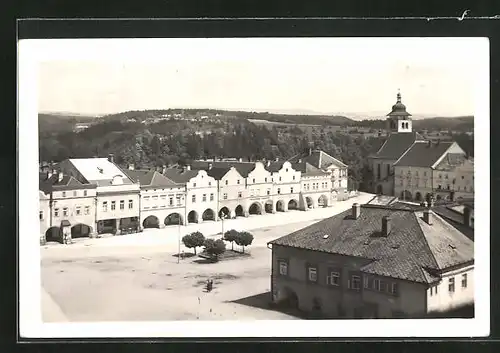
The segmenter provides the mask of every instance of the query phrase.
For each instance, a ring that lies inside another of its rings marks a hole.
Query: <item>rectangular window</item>
[[[90,208],[89,206],[85,206],[84,211],[85,215],[89,215],[90,213]]]
[[[238,184],[240,184],[240,180],[238,178],[237,183]]]
[[[238,192],[238,198],[242,198],[242,192]]]
[[[39,211],[39,219],[42,220],[44,219],[43,215],[43,211]]]
[[[81,207],[77,206],[79,207],[76,207],[76,215],[81,215]]]
[[[60,209],[56,208],[54,210],[54,217],[59,217],[59,210]]]
[[[174,200],[173,196],[170,196],[169,199],[169,206],[173,206],[174,204]]]
[[[463,274],[462,277],[462,282],[461,280],[462,288],[467,288],[467,274]]]
[[[254,177],[252,182],[255,183],[255,179]]]
[[[448,286],[449,290],[450,293],[454,293],[455,289],[455,281],[454,277],[450,277],[452,278],[449,278],[449,282]]]
[[[277,189],[277,194],[280,194],[280,188]]]
[[[68,209],[69,208],[65,207],[63,209],[63,216],[66,216],[64,217],[68,216]]]
[[[333,286],[340,286],[340,272],[336,271],[332,271],[331,273],[330,271],[330,279],[329,284]]]
[[[192,195],[192,203],[196,203],[196,195]]]
[[[166,195],[162,195],[159,197],[163,200],[166,200]]]
[[[102,205],[102,210],[103,212],[107,212],[108,206],[108,205],[107,201],[104,201]]]
[[[212,192],[210,195],[210,201],[214,201],[214,195]]]
[[[293,187],[291,187],[290,192],[291,193],[295,192],[294,191]]]
[[[196,187],[196,182],[193,182],[193,187]]]
[[[208,184],[208,186],[211,186],[211,181],[209,181]]]
[[[152,196],[153,201],[154,200],[157,200],[158,198],[158,196],[156,195],[154,196]]]
[[[387,292],[388,290],[388,286],[387,282],[383,281],[382,279],[379,283],[379,291],[382,292]]]
[[[124,200],[120,200],[120,210],[124,210],[124,206],[125,204]]]
[[[295,180],[295,174],[293,177],[293,180]]]
[[[283,276],[287,276],[288,274],[288,265],[286,261],[281,260],[280,262],[279,260],[279,274]]]
[[[228,185],[228,180],[225,180],[225,185]]]
[[[66,193],[64,190],[62,193],[62,197],[66,197]]]
[[[265,182],[267,182],[267,177],[265,177]]]
[[[202,202],[206,202],[207,200],[207,195],[205,194],[203,194],[202,198]]]
[[[86,196],[87,196],[87,190],[84,190],[83,195]]]
[[[114,211],[116,207],[116,202],[115,201],[111,201],[111,210]]]
[[[398,295],[398,283],[393,282],[391,285],[391,289],[390,290],[391,294],[396,295]]]
[[[128,203],[128,208],[131,209],[133,208],[133,200],[129,200]]]
[[[226,193],[223,194],[223,199],[226,200],[227,200],[228,196],[228,194]]]
[[[317,282],[317,268],[315,267],[308,267],[308,281],[311,282]]]
[[[270,189],[267,189],[267,195],[270,195],[271,191]]]
[[[360,284],[361,280],[359,275],[352,275],[351,278],[349,288],[355,290],[360,290]]]
[[[282,177],[280,175],[279,180],[280,181],[282,181]]]
[[[76,197],[77,195],[77,191],[73,191],[73,196]]]

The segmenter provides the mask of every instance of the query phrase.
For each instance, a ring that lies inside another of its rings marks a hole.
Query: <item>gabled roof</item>
[[[198,175],[199,170],[184,170],[177,168],[167,168],[165,171],[164,175],[169,179],[179,184],[184,184],[188,182],[190,180]]]
[[[422,136],[415,132],[401,132],[390,134],[386,140],[380,148],[372,157],[376,158],[393,160],[397,160],[416,142],[414,141],[423,140]]]
[[[420,142],[415,142],[407,152],[393,165],[396,166],[427,167],[428,168],[432,167],[446,152],[451,146],[454,142],[442,142],[438,143]]]
[[[76,159],[69,159],[69,161],[78,171],[83,177],[91,183],[95,183],[99,185],[110,185],[112,180],[115,176],[122,175],[123,184],[133,184],[132,180],[115,164],[111,162],[106,158],[78,158]]]
[[[52,174],[50,178],[47,178],[47,173],[39,173],[39,190],[43,191],[44,193],[48,193],[56,189],[61,190],[83,189],[94,188],[96,187],[96,185],[88,184],[83,184],[77,180],[73,177],[65,174],[60,182],[59,179],[58,174]]]
[[[233,167],[239,172],[242,177],[246,178],[251,171],[255,169],[255,162],[218,161],[193,161],[191,167],[192,169],[209,171],[211,165],[213,169],[214,168],[227,168],[228,171],[230,167]]]
[[[181,185],[176,183],[160,173],[154,170],[124,170],[124,173],[131,179],[135,182],[139,182],[142,188],[143,187],[181,187]]]
[[[429,279],[421,269],[428,269],[438,271],[454,265],[473,261],[473,242],[436,215],[431,226],[421,220],[422,213],[412,211],[381,206],[362,205],[359,219],[352,218],[349,210],[270,242],[271,244],[292,247],[348,256],[360,257],[371,261],[360,270],[365,272],[422,283],[429,283]],[[387,237],[381,236],[381,224],[383,216],[391,216],[391,232]],[[330,235],[325,239],[324,234]]]
[[[226,167],[213,167],[207,171],[207,174],[217,180],[221,180],[231,169],[233,167],[228,166]]]
[[[297,171],[300,171],[302,174],[302,176],[318,176],[329,175],[328,172],[322,170],[318,168],[317,168],[309,163],[304,161],[303,161],[299,163],[291,163],[292,168]]]
[[[447,153],[447,154],[435,167],[435,169],[444,170],[450,170],[460,166],[466,165],[466,163],[470,163],[470,167],[473,171],[473,159],[471,158],[467,158],[466,154],[460,153]]]
[[[272,173],[277,172],[282,168],[285,161],[276,161],[272,162],[269,162],[269,164],[265,164],[265,169],[270,172]]]
[[[474,228],[464,225],[464,217],[463,213],[458,212],[448,205],[439,205],[432,207],[433,212],[434,212],[444,219],[451,225],[468,237],[470,239],[474,242]]]
[[[348,167],[347,165],[323,151],[321,150],[313,150],[310,154],[308,153],[299,154],[290,158],[288,161],[292,163],[296,163],[300,160],[305,161],[315,167],[321,169],[325,169],[332,165],[334,165],[340,168],[344,168]]]

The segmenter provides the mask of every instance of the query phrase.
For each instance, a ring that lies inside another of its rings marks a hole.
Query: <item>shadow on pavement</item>
[[[271,293],[268,291],[262,293],[242,298],[228,302],[252,307],[281,313],[301,319],[307,319],[307,316],[299,310],[289,308],[272,303],[271,298]]]

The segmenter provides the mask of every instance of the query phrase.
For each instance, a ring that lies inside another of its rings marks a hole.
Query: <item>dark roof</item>
[[[139,182],[142,187],[146,186],[157,187],[179,187],[181,186],[160,173],[154,170],[133,170],[123,169],[123,172],[131,179],[135,182]]]
[[[178,184],[184,184],[194,177],[196,177],[199,171],[197,170],[185,170],[178,168],[167,168],[165,171],[164,176]]]
[[[50,178],[47,178],[47,173],[43,173],[39,172],[39,190],[40,190],[46,193],[50,192],[54,190],[60,190],[83,189],[96,188],[96,185],[92,184],[83,184],[73,177],[65,174],[60,182],[57,173],[50,176]]]
[[[233,167],[228,167],[230,166],[226,167],[213,167],[207,171],[207,174],[217,180],[221,180],[231,169]]]
[[[372,156],[376,158],[395,160],[398,160],[417,140],[421,140],[422,138],[418,133],[414,132],[407,132],[403,133],[394,133],[390,134],[379,150]]]
[[[308,153],[299,154],[293,157],[288,160],[289,162],[294,163],[299,162],[299,160],[304,161],[319,169],[325,169],[333,164],[337,165],[340,167],[346,167],[346,165],[340,160],[333,157],[325,152],[321,150],[313,150],[310,154]]]
[[[269,162],[269,166],[268,164],[265,164],[265,169],[270,172],[272,173],[274,172],[278,172],[282,167],[285,161],[276,161],[272,162]]]
[[[439,159],[449,148],[454,142],[427,143],[429,142],[415,142],[411,147],[394,165],[397,166],[428,167],[432,167]]]
[[[453,226],[468,237],[469,239],[474,240],[474,228],[464,225],[464,215],[456,210],[452,209],[453,205],[439,205],[432,207],[433,211],[445,219]]]
[[[396,202],[392,202],[388,207],[400,209],[416,211],[421,211],[427,208],[418,204],[404,202],[398,201],[394,201]]]
[[[362,205],[359,219],[353,219],[349,210],[270,242],[272,244],[299,248],[336,254],[363,258],[373,260],[361,269],[365,272],[423,283],[429,283],[429,277],[424,274],[423,269],[438,271],[456,265],[473,261],[473,242],[442,219],[435,215],[432,226],[427,224],[421,219],[421,214],[413,211],[380,206]],[[382,217],[391,216],[392,232],[386,237],[380,236]],[[330,235],[325,239],[324,234]]]
[[[302,174],[302,176],[317,176],[328,175],[328,173],[306,162],[302,161],[301,163],[291,163],[292,168],[297,171],[300,171]]]
[[[251,171],[255,169],[255,162],[218,161],[210,162],[212,161],[193,161],[191,168],[198,170],[204,170],[208,172],[211,164],[213,168],[227,168],[228,171],[230,167],[234,167],[242,176],[242,177],[246,178]]]

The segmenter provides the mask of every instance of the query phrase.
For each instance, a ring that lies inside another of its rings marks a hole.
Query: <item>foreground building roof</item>
[[[344,212],[270,242],[271,244],[341,255],[365,258],[373,261],[360,269],[364,272],[421,283],[432,283],[436,278],[436,274],[451,267],[472,262],[474,258],[474,245],[472,241],[436,214],[431,211],[432,225],[427,224],[423,219],[423,213],[411,210],[371,205],[362,205],[358,219],[353,219],[351,209]],[[387,236],[383,236],[380,231],[383,216],[391,216],[391,233]]]

